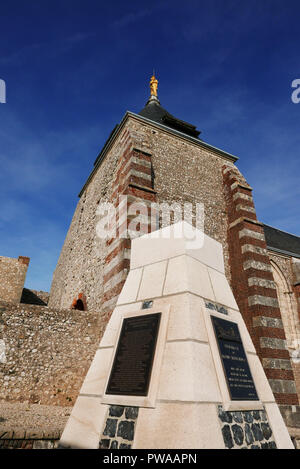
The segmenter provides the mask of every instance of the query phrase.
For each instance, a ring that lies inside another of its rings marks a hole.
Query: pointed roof
[[[147,103],[145,107],[138,114],[148,119],[166,126],[179,131],[183,133],[193,137],[198,138],[201,132],[197,130],[195,126],[179,119],[170,114],[169,112],[160,105],[159,101],[152,100],[150,99]]]
[[[157,97],[157,87],[158,81],[153,74],[150,81],[150,91],[151,95],[145,106],[138,114],[148,119],[171,128],[171,129],[179,131],[185,134],[193,137],[197,139],[201,132],[197,130],[195,126],[182,120],[175,117],[160,105],[160,102]]]

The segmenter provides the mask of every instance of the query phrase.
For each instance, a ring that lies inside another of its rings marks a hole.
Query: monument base
[[[77,448],[212,449],[239,448],[294,448],[249,334],[225,276],[221,244],[188,225],[181,223],[134,240],[132,246],[131,269],[116,306],[62,436],[60,446]],[[194,233],[196,242],[190,244]],[[183,234],[178,237],[178,228]]]

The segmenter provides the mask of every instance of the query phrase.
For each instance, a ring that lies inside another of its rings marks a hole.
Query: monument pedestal
[[[242,317],[225,276],[222,245],[184,222],[174,225],[136,239],[132,243],[131,269],[74,407],[61,439],[61,446],[78,448],[114,448],[178,449],[239,448],[294,448]]]

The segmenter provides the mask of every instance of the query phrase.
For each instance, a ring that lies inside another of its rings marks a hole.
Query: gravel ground
[[[72,409],[71,407],[50,406],[46,405],[19,403],[0,402],[0,432],[15,431],[33,431],[37,432],[41,431],[54,432],[62,432],[70,414]]]

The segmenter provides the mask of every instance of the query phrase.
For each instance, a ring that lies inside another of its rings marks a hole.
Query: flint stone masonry
[[[233,412],[229,411],[225,411],[221,405],[218,408],[218,414],[222,433],[226,449],[276,449],[276,444],[273,437],[271,428],[268,422],[267,416],[265,411],[237,411]]]
[[[108,408],[108,414],[106,419],[104,429],[101,438],[100,437],[99,449],[130,449],[134,439],[134,431],[138,415],[139,407],[129,407],[113,405]]]
[[[0,389],[0,399],[8,401],[26,401],[33,403],[72,406],[79,392],[80,387],[96,350],[103,331],[98,313],[74,310],[56,310],[45,306],[27,305],[20,304],[16,305],[0,301],[0,339],[4,340],[5,345],[6,363],[0,363],[0,380],[3,384]]]
[[[0,449],[52,449],[57,447],[61,433],[71,411],[70,407],[64,406],[49,406],[36,404],[22,403],[9,403],[5,401],[0,401]]]
[[[26,276],[28,266],[30,259],[26,257],[21,256],[20,255],[18,259],[5,257],[0,256],[0,300],[6,301],[14,303],[19,303],[21,298],[22,293]]]
[[[0,449],[56,449],[59,441],[59,437],[54,439],[43,439],[43,437],[40,439],[35,439],[29,438],[25,435],[26,436],[22,439],[11,438],[11,439],[6,438],[4,439],[0,439]]]
[[[205,233],[223,244],[227,277],[230,278],[230,271],[228,261],[226,208],[223,193],[222,170],[224,159],[213,151],[169,133],[141,122],[136,119],[129,117],[124,127],[105,156],[82,193],[66,238],[54,275],[50,295],[49,306],[56,308],[68,308],[79,291],[86,294],[88,309],[100,312],[103,293],[103,271],[105,258],[109,251],[109,246],[96,236],[96,225],[99,219],[95,211],[99,203],[110,200],[115,188],[114,184],[118,160],[125,150],[124,144],[125,132],[129,133],[132,148],[138,148],[150,154],[155,177],[154,184],[158,203],[188,202],[204,204],[205,214]],[[110,308],[114,306],[115,300],[110,302]],[[108,317],[103,317],[103,323],[107,322]]]

